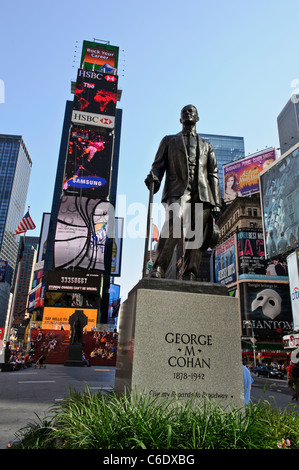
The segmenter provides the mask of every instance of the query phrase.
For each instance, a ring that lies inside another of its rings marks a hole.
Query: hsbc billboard
[[[91,126],[101,127],[110,129],[114,129],[115,125],[115,117],[113,116],[107,116],[99,114],[88,113],[84,112],[76,111],[73,110],[72,115],[72,122],[75,124],[85,124]]]
[[[78,71],[73,104],[72,122],[79,124],[85,124],[93,126],[114,128],[115,121],[117,97],[118,77],[114,75],[101,73],[102,72],[79,69]]]

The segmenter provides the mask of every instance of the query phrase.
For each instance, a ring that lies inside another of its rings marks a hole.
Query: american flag
[[[19,224],[13,235],[24,233],[28,230],[32,230],[36,227],[29,213],[29,211],[27,211],[27,212]]]

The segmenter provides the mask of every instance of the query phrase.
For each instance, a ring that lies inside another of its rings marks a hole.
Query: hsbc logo
[[[103,124],[108,125],[112,124],[112,120],[108,118],[104,118],[100,119],[100,122]]]
[[[115,125],[115,118],[111,116],[108,117],[100,114],[96,114],[92,113],[84,112],[73,110],[72,115],[72,122],[78,124],[86,124],[92,126],[103,127],[113,129]]]
[[[114,76],[112,75],[106,75],[104,78],[108,81],[110,81],[114,82],[118,79]]]

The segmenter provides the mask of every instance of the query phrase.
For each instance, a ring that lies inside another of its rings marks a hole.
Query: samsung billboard
[[[66,193],[75,194],[99,198],[107,197],[109,193],[110,184],[111,164],[113,148],[113,132],[103,129],[85,127],[72,125],[70,132],[68,151],[66,160],[63,189]]]

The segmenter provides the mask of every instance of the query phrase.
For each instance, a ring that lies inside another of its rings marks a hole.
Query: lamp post
[[[256,341],[255,339],[253,327],[251,322],[250,321],[246,321],[245,324],[249,326],[251,326],[252,340],[251,339],[253,347],[254,363],[254,369],[256,366]]]

